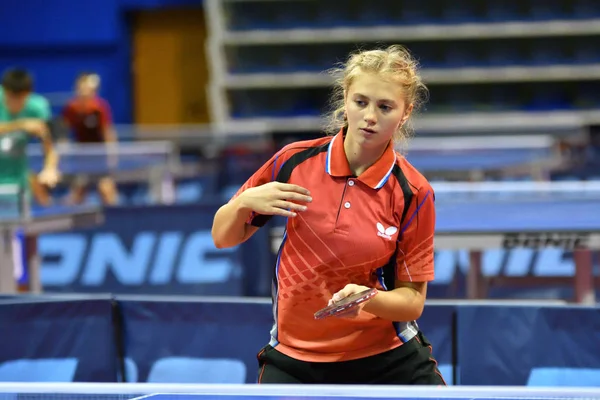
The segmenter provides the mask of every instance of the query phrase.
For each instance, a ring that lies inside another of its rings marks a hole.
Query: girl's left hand
[[[340,301],[344,298],[354,294],[362,292],[371,288],[365,286],[353,284],[347,284],[344,288],[334,294],[327,304],[330,305]],[[335,316],[345,318],[356,318],[365,306],[370,300],[368,300],[360,304],[356,307],[353,307]]]

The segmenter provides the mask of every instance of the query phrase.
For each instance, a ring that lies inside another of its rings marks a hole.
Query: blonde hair
[[[345,96],[354,79],[361,73],[374,73],[385,76],[401,85],[404,90],[407,105],[413,104],[413,111],[410,117],[399,129],[394,137],[395,141],[406,141],[413,133],[411,118],[420,108],[427,99],[428,91],[418,73],[418,63],[411,55],[407,49],[399,45],[393,45],[383,49],[361,51],[351,54],[345,63],[340,66],[329,71],[335,78],[334,90],[330,105],[332,110],[327,119],[325,130],[330,134],[336,134],[342,128],[347,126],[345,115]]]

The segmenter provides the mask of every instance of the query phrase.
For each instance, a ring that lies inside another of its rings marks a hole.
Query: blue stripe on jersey
[[[402,342],[402,343],[406,343],[417,335],[418,331],[418,326],[415,320],[408,322],[394,322],[393,324],[396,331],[397,335]]]
[[[375,189],[379,189],[385,185],[392,173],[393,169],[396,164],[396,154],[394,151],[394,160],[390,168],[383,178],[382,179],[376,186]]]
[[[275,346],[279,343],[277,338],[278,332],[277,323],[278,325],[278,293],[279,271],[281,256],[283,249],[287,239],[287,231],[285,231],[280,246],[277,257],[272,285],[273,314],[274,321],[273,326],[271,332],[271,338],[270,345]]]
[[[405,225],[402,229],[400,234],[398,237],[400,238],[402,235],[410,225],[410,224],[414,218],[417,214],[420,209],[431,193],[431,191],[428,191],[424,198],[421,202],[417,207],[417,208],[413,213],[406,224]]]
[[[378,280],[384,290],[388,290],[385,284],[384,279],[384,267],[381,267],[376,270],[376,275],[377,273]]]
[[[331,175],[331,167],[330,162],[331,164],[331,158],[332,146],[335,139],[335,135],[332,140],[330,142],[328,146],[327,154],[326,159],[325,168],[327,173]]]

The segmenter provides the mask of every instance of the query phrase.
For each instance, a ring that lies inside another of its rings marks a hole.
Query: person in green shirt
[[[43,96],[33,93],[33,78],[25,69],[9,69],[2,75],[0,91],[0,184],[16,184],[21,186],[26,193],[33,192],[34,197],[40,205],[50,205],[51,199],[47,189],[55,186],[59,180],[58,163],[58,156],[53,145],[49,129],[49,122],[52,116],[49,103]],[[42,144],[45,154],[44,165],[41,171],[36,175],[30,171],[26,152],[26,148],[32,136],[39,139]]]

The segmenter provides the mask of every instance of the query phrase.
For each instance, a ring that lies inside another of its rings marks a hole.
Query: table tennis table
[[[29,276],[29,287],[31,292],[38,293],[42,290],[39,272],[40,261],[37,252],[36,238],[42,234],[69,231],[99,225],[105,220],[101,207],[95,206],[64,206],[32,207],[23,198],[22,189],[16,185],[0,185],[0,293],[7,294],[17,293],[18,289],[15,277],[15,265],[18,261],[18,256],[14,244],[15,236],[18,232],[24,238],[24,242],[32,244],[26,247],[26,253]]]
[[[88,399],[101,400],[333,400],[364,400],[393,399],[416,400],[421,399],[490,400],[494,399],[513,400],[543,400],[547,399],[560,400],[581,399],[594,400],[600,399],[600,388],[564,387],[540,387],[482,386],[478,387],[456,386],[435,387],[429,386],[411,386],[335,385],[267,385],[243,384],[127,383],[0,383],[0,400],[40,400],[44,399],[63,400]]]
[[[174,184],[173,179],[175,170],[178,166],[179,157],[174,143],[170,141],[149,141],[147,142],[120,142],[115,144],[87,143],[78,144],[70,143],[59,143],[55,146],[59,157],[59,163],[58,167],[63,181],[70,182],[79,177],[84,177],[91,182],[106,176],[110,176],[118,183],[146,183],[159,202],[172,202]],[[44,150],[39,144],[29,144],[27,150],[29,164],[32,170],[38,172],[42,170],[44,163]]]
[[[417,169],[427,174],[445,178],[466,180],[479,179],[486,174],[495,174],[501,176],[529,175],[537,179],[546,178],[548,170],[562,165],[564,161],[557,144],[558,136],[534,131],[527,134],[491,134],[483,136],[456,136],[448,137],[418,136],[410,140],[405,149],[403,143],[398,144],[398,148]],[[280,147],[289,142],[306,138],[301,135],[295,136],[291,134],[290,140],[280,140],[275,132],[271,134],[269,126],[260,123],[255,126],[244,123],[243,126],[218,126],[202,129],[196,127],[187,129],[183,128],[136,127],[132,136],[139,140],[155,141],[167,137],[177,143],[180,148],[202,148],[212,161],[223,153],[224,149],[242,147],[251,152],[271,152],[274,142]],[[577,136],[578,132],[571,132],[568,137]]]
[[[435,242],[435,249],[460,250],[470,250],[470,266],[467,278],[467,292],[469,298],[486,298],[486,281],[481,272],[482,255],[481,250],[490,249],[530,248],[540,250],[553,247],[573,252],[576,266],[573,281],[576,303],[595,303],[594,286],[600,282],[593,274],[592,251],[600,249],[600,182],[572,182],[522,182],[434,183],[433,188],[436,194],[436,210],[437,216]],[[513,283],[517,280],[527,280],[531,283],[564,282],[565,278],[520,278],[496,277],[493,283],[497,285]]]
[[[561,166],[564,162],[556,143],[556,139],[549,135],[522,135],[518,136],[456,137],[419,137],[411,140],[404,155],[410,163],[421,172],[429,176],[435,175],[435,177],[465,180],[479,180],[487,174],[494,174],[498,176],[529,176],[537,180],[547,178],[548,171]]]
[[[600,182],[431,182],[436,195],[436,221],[435,250],[468,250],[470,255],[467,276],[467,298],[472,299],[487,299],[487,284],[501,285],[516,284],[571,284],[575,291],[575,301],[579,303],[595,303],[594,286],[600,287],[600,278],[593,275],[592,251],[600,250]],[[530,248],[542,250],[546,248],[560,248],[573,252],[576,266],[574,278],[554,277],[503,277],[485,278],[482,273],[482,251],[490,249],[509,249],[514,248]],[[284,226],[271,227],[271,250],[276,254],[283,236]]]

